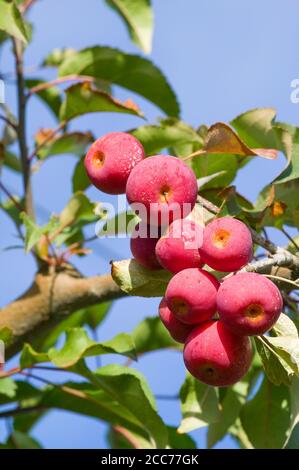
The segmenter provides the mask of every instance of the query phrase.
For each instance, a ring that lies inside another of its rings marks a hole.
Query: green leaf
[[[179,433],[187,433],[217,421],[220,416],[220,411],[216,389],[213,387],[208,386],[198,381],[188,374],[180,392],[181,406],[183,419],[178,430]]]
[[[164,295],[168,283],[172,275],[164,270],[149,270],[140,265],[138,262],[133,259],[129,259],[112,263],[112,276],[114,280],[123,291],[131,295],[147,297],[159,297]]]
[[[299,449],[299,422],[297,422],[293,428],[291,433],[284,447],[286,449]]]
[[[63,319],[58,322],[56,326],[53,326],[49,332],[45,333],[45,335],[40,335],[32,341],[32,346],[41,351],[46,351],[55,345],[57,341],[64,332],[68,329],[82,326],[89,323],[89,312],[91,309],[90,315],[93,320],[94,317],[99,321],[99,325],[103,319],[108,312],[107,309],[105,314],[102,313],[107,307],[110,303],[108,302],[102,304],[93,306],[88,308],[79,310],[67,316]],[[101,314],[104,316],[101,319]],[[92,312],[96,312],[95,314]]]
[[[222,188],[228,186],[234,179],[236,175],[238,167],[238,161],[236,156],[231,154],[205,154],[193,159],[192,162],[192,167],[197,177],[201,178],[213,175],[217,172],[219,175],[211,180],[200,186],[200,188],[208,189],[209,188]],[[222,172],[220,175],[218,172]]]
[[[14,1],[10,0],[0,0],[0,30],[3,31],[9,35],[21,40],[26,44],[28,40],[28,37],[25,24],[19,11]]]
[[[288,365],[284,360],[275,350],[268,341],[268,337],[255,337],[254,340],[266,374],[269,380],[276,385],[284,384],[289,385],[294,374],[293,370]]]
[[[87,75],[119,85],[143,96],[158,106],[168,115],[175,116],[179,116],[179,107],[174,93],[160,70],[148,60],[135,55],[126,54],[116,49],[97,46],[92,48],[87,48],[68,58],[62,63],[59,69],[59,76],[64,76],[72,74]]]
[[[84,324],[86,324],[93,330],[95,330],[104,320],[108,314],[112,306],[112,302],[103,302],[103,303],[89,307],[85,309],[84,310]]]
[[[75,167],[75,169],[72,178],[72,186],[73,192],[83,191],[87,189],[91,184],[91,183],[87,175],[84,164],[84,158],[86,157],[82,157],[78,162]]]
[[[46,390],[38,405],[54,408],[62,409],[97,418],[112,424],[114,426],[121,426],[138,436],[139,443],[143,443],[142,448],[151,448],[155,446],[153,432],[158,437],[168,434],[162,422],[146,396],[141,383],[145,379],[139,374],[140,378],[132,376],[133,372],[127,368],[122,368],[119,372],[119,376],[114,379],[115,386],[110,387],[104,377],[100,384],[96,376],[92,377],[97,383],[79,383],[69,382],[57,387]],[[143,416],[137,403],[130,405],[135,399],[136,403],[140,400],[140,406],[145,405],[145,422],[143,422]],[[147,431],[146,420],[151,420],[150,432]],[[109,375],[109,369],[118,366],[108,366],[104,368]],[[127,379],[126,372],[131,375]]]
[[[17,156],[11,152],[6,150],[4,153],[4,165],[10,169],[18,173],[22,172],[21,171],[21,163]]]
[[[5,327],[0,329],[0,341],[3,341],[5,345],[6,346],[7,346],[12,342],[13,338],[13,334],[12,330],[7,327]]]
[[[299,341],[297,328],[290,318],[285,314],[281,314],[272,332],[275,336],[268,336],[254,337],[258,352],[262,360],[263,366],[268,377],[274,384],[278,385],[283,383],[287,385],[289,384],[294,374],[299,375]]]
[[[89,338],[84,328],[71,328],[66,331],[66,338],[64,346],[59,350],[52,348],[46,353],[37,353],[29,344],[25,344],[21,355],[20,362],[22,368],[27,368],[37,363],[50,361],[56,366],[60,368],[69,368],[75,365],[82,359],[86,357],[95,356],[105,354],[120,354],[136,360],[136,355],[132,339],[129,335],[122,333],[116,336],[111,340],[100,343],[96,342]]]
[[[8,397],[11,398],[15,397],[16,393],[17,386],[15,382],[9,377],[0,378],[0,394]]]
[[[131,114],[136,116],[143,117],[143,115],[135,105],[129,101],[124,103],[117,100],[107,93],[91,86],[88,82],[83,83],[78,83],[69,87],[65,91],[65,100],[62,104],[59,114],[61,121],[69,121],[84,114],[100,112],[113,112]]]
[[[36,224],[24,211],[21,215],[25,228],[26,232],[25,237],[25,248],[28,253],[36,244],[40,239],[42,235],[48,234],[52,231],[56,229],[58,225],[57,217],[52,217],[49,222],[45,225],[41,227]]]
[[[131,132],[142,144],[147,155],[154,155],[169,147],[174,147],[190,144],[193,146],[194,144],[201,145],[203,140],[200,137],[192,127],[177,119],[172,119],[170,118],[161,120],[158,125],[151,125],[141,126]]]
[[[49,358],[47,353],[45,352],[39,352],[35,351],[31,345],[27,343],[25,343],[22,350],[20,358],[20,365],[21,369],[24,369],[29,368],[36,364],[45,362],[49,362]]]
[[[64,61],[70,57],[76,54],[78,52],[74,49],[72,48],[56,48],[52,50],[52,51],[44,60],[42,64],[43,66],[54,67],[59,67],[63,62]]]
[[[297,328],[295,324],[287,314],[281,313],[279,317],[272,330],[275,334],[277,336],[281,336],[293,338],[297,338],[298,340],[298,332]]]
[[[265,378],[260,388],[254,398],[246,403],[241,410],[241,421],[244,429],[250,441],[255,448],[277,449],[282,447],[286,439],[290,421],[290,395],[289,390],[285,385],[275,386]]]
[[[50,110],[56,118],[58,118],[62,100],[61,99],[61,95],[60,90],[56,87],[52,86],[39,92],[34,94],[39,97],[42,102],[47,105]],[[46,81],[38,78],[32,78],[30,79],[26,79],[25,83],[27,88],[29,89],[41,84],[46,83]]]
[[[15,382],[16,388],[16,392],[12,395],[0,395],[0,405],[6,405],[9,403],[18,402],[22,402],[26,400],[36,399],[40,398],[40,397],[42,393],[40,389],[34,387],[30,384],[27,382],[21,381],[17,381]]]
[[[241,139],[245,141],[250,148],[277,148],[278,144],[277,135],[273,127],[276,115],[276,110],[271,108],[257,108],[244,113],[238,116],[233,120],[230,123],[235,129]]]
[[[258,199],[255,210],[252,214],[257,216],[259,226],[273,226],[279,229],[284,225],[296,226],[299,227],[299,201],[297,196],[299,188],[299,178],[284,183],[274,184],[266,186],[261,192]]]
[[[91,202],[85,194],[81,192],[76,192],[71,198],[66,206],[62,211],[60,215],[60,222],[61,226],[66,227],[76,222],[81,221],[92,222],[96,221],[98,217],[95,214],[96,204]]]
[[[290,388],[291,400],[291,421],[290,432],[288,436],[287,442],[285,443],[284,448],[291,449],[299,449],[299,378],[294,377]]]
[[[131,358],[136,359],[134,344],[131,337],[127,334],[122,333],[117,335],[111,340],[100,343],[98,343],[90,339],[83,328],[75,328],[66,332],[66,340],[65,344],[61,350],[51,349],[49,352],[49,358],[56,366],[64,368],[70,367],[75,364],[84,357],[106,354],[120,354]]]
[[[73,154],[77,156],[81,156],[85,151],[88,145],[93,141],[93,137],[91,133],[75,132],[69,132],[71,133],[66,133],[53,140],[49,142],[49,144],[42,147],[38,152],[38,158],[42,159],[61,154]]]
[[[238,417],[242,406],[245,402],[246,398],[246,384],[240,382],[235,386],[231,388],[227,389],[223,400],[221,404],[221,410],[220,415],[218,421],[209,425],[207,439],[207,443],[209,448],[213,447],[217,442],[223,438],[226,434],[231,425],[233,425]]]
[[[154,398],[144,377],[141,373],[133,369],[127,367],[116,365],[111,365],[100,368],[95,374],[96,381],[102,388],[116,400],[134,416],[138,424],[151,436],[153,447],[164,448],[167,444],[167,430],[165,426],[157,412]]]
[[[0,207],[13,222],[18,227],[20,226],[22,221],[21,222],[20,214],[19,210],[11,199],[8,198],[5,202],[0,202]],[[17,202],[18,201],[22,206],[22,201],[16,196],[14,196]]]
[[[176,428],[171,426],[167,426],[168,432],[168,443],[171,449],[197,449],[195,441],[191,438],[191,437],[186,434],[180,434],[178,433]]]
[[[27,434],[15,430],[10,436],[6,444],[6,448],[13,449],[41,449],[41,445],[33,438]]]
[[[102,237],[114,236],[120,234],[131,234],[133,230],[137,224],[140,220],[136,214],[129,210],[127,211],[118,213],[115,217],[111,217],[105,222],[107,216],[103,217],[102,223],[96,228],[100,228],[100,230],[97,230],[96,234],[99,238]]]
[[[180,345],[175,341],[171,337],[169,333],[162,323],[159,317],[150,317],[146,318],[140,323],[136,326],[132,332],[132,337],[134,341],[136,349],[137,354],[143,354],[152,351],[162,349],[171,348],[176,349],[180,349]]]
[[[110,445],[110,448],[115,449],[139,449],[146,448],[149,442],[141,435],[135,432],[135,433],[123,427],[116,426],[114,427],[110,427],[107,435],[107,439]]]
[[[119,13],[125,22],[127,26],[130,35],[135,44],[142,49],[146,54],[151,52],[153,29],[153,13],[151,7],[150,0],[106,0],[106,3]]]
[[[292,143],[287,165],[280,175],[274,180],[276,184],[286,183],[295,179],[299,179],[299,128],[292,128],[292,131],[288,125],[288,129],[291,134]]]

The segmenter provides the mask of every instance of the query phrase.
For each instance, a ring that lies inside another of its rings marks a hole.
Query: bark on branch
[[[36,338],[40,332],[53,326],[57,321],[61,320],[61,315],[67,315],[83,307],[87,307],[102,302],[116,299],[125,295],[115,283],[110,275],[104,275],[84,278],[80,276],[76,270],[70,269],[56,273],[41,272],[37,274],[32,285],[26,293],[16,300],[2,309],[0,309],[0,330],[6,326],[13,332],[13,344],[7,349],[8,358],[18,351],[24,341],[30,340],[31,336]]]

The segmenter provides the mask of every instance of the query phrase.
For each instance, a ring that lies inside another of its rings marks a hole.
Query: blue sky
[[[153,0],[156,27],[151,58],[165,73],[177,94],[181,105],[183,120],[195,126],[221,121],[227,122],[242,112],[257,107],[276,107],[279,119],[298,125],[299,104],[291,104],[290,97],[292,80],[299,77],[299,67],[297,50],[299,5],[296,0],[275,1],[199,0]],[[56,47],[73,47],[77,49],[98,44],[122,48],[125,52],[140,53],[128,38],[126,29],[119,17],[100,0],[45,0],[37,2],[29,16],[34,24],[34,40],[26,52],[26,67],[32,76],[42,76],[47,79],[54,78],[55,71],[32,72],[41,62],[44,56]],[[37,425],[33,433],[45,447],[87,448],[91,447],[102,448],[106,446],[104,425],[94,420],[76,415],[53,411]],[[71,194],[71,176],[77,159],[66,155],[50,159],[33,177],[33,187],[40,222],[45,222],[51,212],[58,212],[63,208]],[[0,212],[0,307],[23,292],[31,281],[34,270],[34,261],[20,250],[3,251],[5,247],[16,244],[14,229],[7,217]],[[185,375],[182,359],[176,352],[152,353],[141,359],[137,366],[146,376],[155,394],[176,394]],[[115,303],[109,317],[99,331],[99,339],[107,339],[122,331],[130,332],[145,316],[155,315],[159,299],[128,298]],[[256,159],[240,172],[236,181],[238,189],[253,201],[260,190],[278,174],[285,164],[281,155],[276,162],[260,159]],[[128,239],[96,242],[94,254],[76,264],[86,276],[108,271],[110,258],[125,258],[129,256]],[[112,131],[127,130],[142,124],[141,120],[131,116],[112,114],[92,114],[74,121],[71,128],[91,130],[97,137]],[[51,116],[34,97],[28,115],[28,137],[30,140],[38,128],[55,126]],[[144,111],[151,123],[163,115],[156,107],[130,92],[115,87],[115,95],[122,99],[133,98]],[[159,411],[167,422],[174,425],[180,420],[179,404],[175,402],[158,401]],[[4,73],[13,69],[10,53],[10,47],[6,46],[0,57],[0,70]],[[20,190],[20,180],[14,175],[5,171],[6,184],[17,194]],[[109,197],[89,188],[88,194],[93,200],[112,201]],[[200,448],[204,446],[205,430],[192,433]],[[13,107],[13,87],[7,85],[7,102]],[[226,437],[217,447],[234,447],[233,441]],[[284,243],[279,233],[272,229],[271,234],[275,242]],[[105,356],[104,364],[120,359]],[[0,422],[0,436],[6,431]]]

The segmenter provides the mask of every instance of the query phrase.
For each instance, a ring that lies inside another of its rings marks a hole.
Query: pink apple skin
[[[168,331],[172,338],[176,341],[180,343],[184,343],[191,332],[194,326],[185,324],[179,321],[176,317],[171,311],[168,307],[165,299],[163,298],[159,306],[159,315],[162,322]]]
[[[256,273],[248,273],[244,272],[233,276],[225,280],[220,287],[217,296],[217,308],[221,319],[226,326],[239,335],[261,335],[271,328],[277,320],[283,308],[283,301],[279,290],[272,281],[261,275]]]
[[[220,321],[210,321],[202,324],[194,329],[189,336],[186,342],[184,350],[184,358],[185,366],[192,375],[199,380],[209,385],[222,387],[232,385],[240,380],[246,373],[250,366],[252,358],[252,346],[249,338],[245,336],[239,336],[235,334],[230,330]]]
[[[85,158],[85,169],[90,180],[95,187],[104,192],[110,194],[121,194],[125,193],[126,185],[131,170],[140,162],[144,159],[145,155],[143,147],[139,141],[133,136],[129,134],[121,132],[112,132],[96,140],[90,148]]]
[[[175,315],[179,321],[188,324],[198,324],[212,318],[216,311],[216,301],[217,291],[219,287],[219,282],[213,275],[201,269],[195,268],[188,268],[174,275],[167,287],[165,297],[168,307]]]
[[[155,237],[152,237],[150,231],[150,227],[142,224],[145,229],[146,238],[137,235],[143,232],[140,229],[140,224],[137,224],[134,231],[131,236],[130,245],[131,251],[135,259],[143,266],[151,270],[162,269],[161,265],[160,265],[155,253],[156,244],[159,239],[159,235]]]
[[[130,204],[142,204],[145,209],[146,223],[153,225],[169,225],[174,219],[186,217],[193,208],[195,204],[198,190],[196,177],[192,170],[183,162],[179,159],[175,157],[163,155],[157,155],[145,159],[133,169],[128,179],[126,190],[127,199]],[[143,215],[139,214],[142,219]]]
[[[223,272],[233,272],[239,270],[251,260],[253,251],[253,245],[250,231],[244,223],[231,217],[223,217],[214,220],[205,227],[203,239],[203,243],[200,249],[200,252],[203,262],[214,269]]]
[[[199,252],[199,247],[201,246],[203,237],[203,227],[188,219],[176,219],[171,225],[165,235],[161,237],[156,246],[156,255],[161,265],[166,269],[173,273],[176,273],[188,268],[197,268],[202,266],[201,258]]]

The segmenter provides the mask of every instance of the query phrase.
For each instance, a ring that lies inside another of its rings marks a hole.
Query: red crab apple
[[[187,339],[184,350],[184,361],[187,369],[194,377],[209,385],[216,386],[229,386],[239,381],[246,373],[250,366],[252,358],[252,349],[249,337],[236,335],[220,321],[209,321],[200,325],[193,330]]]
[[[136,224],[136,226],[131,236],[130,245],[131,251],[135,259],[142,265],[147,268],[152,270],[157,269],[162,269],[162,268],[157,259],[155,252],[155,248],[160,236],[160,231],[158,227],[151,227],[142,223]]]
[[[131,205],[135,208],[141,205],[144,211],[138,211],[141,218],[147,217],[147,224],[156,225],[169,225],[173,220],[187,216],[191,211],[195,204],[198,190],[196,177],[192,170],[183,162],[179,159],[175,157],[163,155],[157,155],[145,159],[136,166],[132,171],[128,179],[126,190],[127,199]]]
[[[198,324],[212,318],[216,311],[216,299],[217,291],[219,287],[219,283],[213,275],[199,268],[188,268],[174,275],[167,287],[165,297],[167,304],[169,308],[181,322],[188,324]]]
[[[219,271],[226,272],[231,272],[239,270],[251,260],[252,256],[252,239],[250,231],[244,223],[231,217],[223,217],[214,220],[207,225],[204,230],[203,241],[200,252],[203,262],[212,268]]]
[[[203,237],[203,227],[188,219],[176,219],[171,225],[165,235],[161,237],[156,246],[156,255],[161,265],[166,269],[174,273],[181,271],[187,268],[197,268],[202,266],[201,259],[199,252],[199,247],[201,246]]]
[[[163,298],[159,306],[159,315],[162,322],[168,331],[172,338],[176,341],[180,343],[185,343],[186,339],[191,332],[193,327],[194,326],[185,324],[179,321],[173,313],[168,307],[165,298]]]
[[[243,272],[226,279],[221,285],[217,295],[217,308],[221,319],[231,330],[240,335],[261,335],[271,328],[277,320],[282,310],[283,304],[281,295],[279,290],[272,281],[261,275],[256,273],[249,273]]]
[[[139,141],[133,136],[129,134],[121,132],[112,132],[96,140],[90,148],[85,158],[85,168],[88,176],[93,185],[102,191],[109,194],[120,194],[125,193],[127,180],[131,171],[145,156],[143,147]]]

